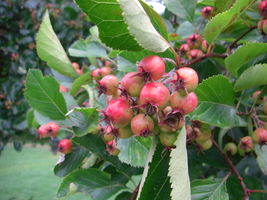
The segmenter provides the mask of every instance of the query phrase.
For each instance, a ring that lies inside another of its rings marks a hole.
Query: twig
[[[250,193],[267,193],[267,190],[249,190]]]
[[[130,199],[131,200],[136,200],[138,193],[140,185],[140,182],[136,187],[132,194],[132,195]]]

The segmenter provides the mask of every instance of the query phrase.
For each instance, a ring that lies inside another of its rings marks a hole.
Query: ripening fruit
[[[172,147],[176,146],[174,144],[177,138],[177,134],[175,133],[173,133],[161,132],[159,136],[160,141],[163,146],[168,147]]]
[[[117,128],[117,133],[119,138],[128,138],[132,136],[133,134],[130,126],[126,126],[126,127]]]
[[[138,72],[142,72],[146,74],[145,80],[152,80],[156,81],[156,80],[160,79],[165,72],[165,64],[162,58],[158,56],[152,55],[151,56],[147,56],[142,59],[138,65]]]
[[[209,139],[205,141],[200,143],[197,143],[199,147],[202,151],[205,151],[211,148],[213,144],[211,139]]]
[[[183,68],[179,68],[174,75],[173,79],[176,84],[177,88],[180,89],[185,89],[189,92],[191,92],[195,90],[198,84],[198,80],[199,81],[197,72],[193,69],[189,67],[181,67]]]
[[[209,46],[206,40],[203,40],[201,46],[201,48],[203,52],[207,52]]]
[[[180,55],[185,56],[187,56],[189,51],[190,51],[190,48],[188,44],[182,44],[179,49]]]
[[[83,70],[81,69],[75,69],[75,70],[78,75],[82,75],[83,74]]]
[[[128,101],[124,98],[121,97],[110,101],[105,111],[104,110],[104,115],[116,126],[121,127],[126,126],[131,120],[133,116],[133,112]]]
[[[263,106],[263,111],[266,115],[267,113],[267,101],[266,101]]]
[[[196,134],[195,142],[196,141],[198,143],[202,143],[208,141],[206,140],[210,140],[211,136],[211,132],[201,132],[198,128],[194,128],[194,130]]]
[[[173,109],[176,110],[180,111],[181,113],[186,114],[192,112],[196,108],[198,103],[198,99],[194,92],[191,92],[187,94],[183,94],[184,93],[179,90],[171,94],[170,100],[170,104]]]
[[[60,127],[57,123],[53,122],[50,122],[46,124],[46,127],[48,136],[53,137],[57,136],[59,132],[60,128]]]
[[[110,133],[104,133],[102,136],[103,141],[106,143],[115,139],[114,135],[113,135]]]
[[[194,49],[190,51],[189,54],[189,58],[192,60],[200,58],[203,56],[203,52],[200,50],[198,49]]]
[[[260,15],[261,15],[266,18],[267,16],[267,0],[262,0],[264,1],[261,1],[258,7]]]
[[[163,83],[157,82],[150,82],[152,83],[147,83],[142,89],[140,95],[140,104],[143,105],[149,104],[153,106],[157,106],[160,110],[164,108],[167,104],[169,100],[170,96],[170,93],[167,87],[162,84]]]
[[[258,128],[253,132],[252,137],[255,143],[262,145],[266,143],[267,141],[267,130],[263,128]]]
[[[135,97],[139,96],[140,93],[142,88],[144,85],[144,80],[142,76],[140,76],[138,72],[130,72],[126,74],[121,81],[121,86],[127,91],[130,96],[134,96]]]
[[[38,128],[37,132],[40,138],[44,138],[49,137],[48,134],[47,125],[45,124],[43,125],[42,125]]]
[[[139,136],[145,137],[151,134],[154,128],[154,123],[152,119],[147,115],[141,114],[137,114],[131,121],[131,129],[134,134],[134,135]]]
[[[99,92],[100,94],[105,93],[103,94],[115,96],[117,93],[118,88],[119,84],[119,82],[116,76],[112,75],[108,75],[104,77],[99,81]]]
[[[58,150],[62,153],[67,154],[71,152],[72,150],[72,143],[70,139],[63,139],[59,142],[58,146]]]
[[[72,65],[75,70],[78,69],[79,69],[79,64],[75,62],[72,62]]]
[[[64,85],[60,85],[60,89],[59,87],[60,92],[68,92],[68,87],[67,89]]]
[[[100,69],[100,75],[103,77],[107,75],[111,74],[112,70],[112,68],[108,67],[103,67],[101,68]]]
[[[258,28],[259,32],[263,35],[266,35],[267,33],[267,19],[263,19],[265,20],[260,20],[258,23]]]
[[[188,38],[186,40],[187,43],[190,48],[191,49],[195,49],[199,48],[201,44],[203,39],[202,38],[199,34],[194,34],[192,35]]]
[[[110,155],[116,156],[121,152],[119,151],[121,150],[117,149],[116,144],[116,140],[113,140],[109,142],[106,144],[106,149]]]
[[[173,111],[171,107],[169,106],[167,106],[163,111],[162,115],[159,115],[159,117],[160,121],[158,125],[161,131],[165,132],[169,132],[169,133],[173,132],[173,133],[177,131],[179,129],[183,127],[185,123],[185,119],[183,115],[178,111]]]
[[[239,142],[238,149],[239,154],[243,156],[246,153],[252,151],[254,146],[253,143],[252,138],[250,136],[246,136],[242,138],[241,138]]]
[[[97,68],[92,71],[91,72],[91,76],[96,80],[97,80],[101,79],[102,75],[101,77],[101,69],[99,68]]]
[[[201,14],[203,18],[208,19],[212,16],[212,14],[213,8],[209,6],[205,6],[207,7],[203,7],[201,11]]]
[[[258,101],[255,103],[262,103],[265,99],[265,97],[262,97],[258,98],[258,97],[261,93],[261,91],[257,90],[259,91],[255,91],[252,96],[252,98],[254,101]]]
[[[224,152],[229,154],[234,155],[237,153],[237,145],[234,143],[231,142],[227,143],[224,147]]]

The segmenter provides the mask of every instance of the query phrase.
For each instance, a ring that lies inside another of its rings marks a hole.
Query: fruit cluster
[[[267,0],[262,0],[258,6],[259,13],[262,17],[264,19],[261,19],[258,23],[258,29],[261,34],[266,35],[267,33]]]
[[[152,55],[144,57],[138,64],[136,72],[129,72],[119,81],[117,77],[111,74],[106,74],[102,78],[101,73],[95,73],[103,68],[94,70],[91,74],[94,78],[97,84],[99,95],[105,94],[107,98],[107,105],[105,109],[101,111],[103,118],[99,128],[99,132],[107,145],[107,150],[110,154],[115,155],[119,153],[116,147],[116,138],[127,138],[133,136],[147,137],[153,134],[157,134],[162,144],[167,147],[173,146],[177,136],[177,132],[185,123],[185,115],[191,112],[197,107],[198,99],[194,91],[198,84],[198,76],[195,70],[189,67],[182,67],[165,74],[165,60],[158,56]]]

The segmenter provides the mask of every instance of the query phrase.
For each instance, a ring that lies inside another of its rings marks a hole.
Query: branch
[[[138,193],[140,185],[140,182],[136,187],[132,194],[132,195],[130,199],[131,200],[136,200]]]

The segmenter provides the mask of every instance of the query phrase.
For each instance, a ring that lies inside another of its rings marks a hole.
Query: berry
[[[118,128],[118,137],[121,138],[128,138],[132,136],[133,134],[131,130],[130,126],[125,126],[127,127]]]
[[[197,49],[194,49],[190,51],[189,54],[189,58],[192,60],[201,58],[203,56],[203,52],[201,50]]]
[[[46,124],[43,124],[45,125],[41,125],[38,129],[37,132],[40,138],[44,138],[48,137],[48,133]]]
[[[172,82],[175,83],[175,89],[185,89],[189,92],[191,92],[195,90],[198,84],[198,80],[199,81],[197,72],[193,69],[189,67],[181,67],[183,68],[179,68],[174,75],[173,80]]]
[[[252,138],[250,136],[246,136],[242,138],[241,138],[238,146],[238,150],[239,154],[243,156],[246,153],[252,151],[254,146],[253,143]]]
[[[60,89],[59,87],[60,92],[68,92],[68,87],[67,89],[64,85],[60,85]]]
[[[111,100],[108,105],[105,111],[104,112],[104,116],[108,118],[108,120],[109,120],[114,123],[115,126],[121,127],[125,126],[129,123],[133,116],[133,112],[128,101],[124,98],[121,97],[114,100]]]
[[[144,84],[144,80],[143,77],[139,76],[138,73],[139,72],[128,72],[123,78],[121,82],[121,86],[127,91],[130,96],[139,96],[141,90]]]
[[[106,149],[110,155],[116,156],[121,152],[119,151],[121,150],[117,149],[116,144],[116,140],[113,140],[109,142],[106,144]]]
[[[201,48],[203,52],[207,52],[209,46],[206,40],[203,40],[201,46]]]
[[[101,77],[101,69],[99,68],[97,68],[92,71],[91,72],[91,76],[96,80],[97,80],[101,79],[102,75]]]
[[[197,143],[199,147],[202,151],[205,151],[211,148],[213,144],[211,139],[210,139],[206,140],[207,141]]]
[[[258,23],[258,28],[259,32],[263,35],[266,35],[267,33],[267,19],[263,20],[260,20]]]
[[[99,94],[102,94],[103,93],[107,95],[111,95],[115,96],[117,93],[118,88],[119,84],[119,82],[116,76],[112,75],[108,75],[104,77],[98,82],[99,86],[98,85],[99,90]]]
[[[267,141],[267,130],[263,128],[258,128],[253,132],[252,137],[255,143],[262,145],[266,143]]]
[[[252,99],[257,103],[262,103],[265,99],[265,97],[259,97],[261,98],[257,97],[261,94],[261,91],[257,90],[259,91],[255,91],[252,96]]]
[[[103,77],[107,75],[111,74],[112,70],[112,68],[108,67],[104,67],[100,68],[100,73],[102,77]]]
[[[79,64],[75,62],[72,62],[72,65],[75,70],[79,69]]]
[[[195,134],[196,134],[196,138],[195,139],[197,143],[203,143],[207,141],[208,140],[210,140],[211,136],[211,132],[203,132],[197,128],[194,128]]]
[[[147,115],[141,114],[137,114],[131,121],[131,129],[133,133],[137,136],[141,136],[145,137],[151,134],[151,133],[154,128],[154,123],[152,119]]]
[[[176,110],[177,110],[183,114],[186,114],[191,112],[196,108],[198,103],[198,99],[194,92],[191,92],[187,94],[183,94],[183,93],[184,92],[179,90],[171,94],[170,100],[170,104],[173,109]]]
[[[194,34],[192,35],[188,38],[186,40],[187,43],[190,48],[190,49],[194,49],[200,47],[201,44],[203,39],[202,38],[199,34]]]
[[[59,142],[58,146],[58,150],[62,153],[67,154],[71,152],[72,150],[72,143],[70,139],[63,139]]]
[[[208,19],[212,16],[212,14],[213,8],[209,6],[205,6],[207,7],[203,7],[201,11],[201,14],[203,18]]]
[[[163,114],[164,115],[160,116],[160,120],[159,127],[161,131],[166,132],[175,132],[183,126],[184,126],[185,122],[185,120],[182,114],[178,111],[173,111],[170,106],[168,106],[163,110]],[[169,112],[169,108],[171,109]],[[167,113],[166,111],[167,109]]]
[[[188,44],[182,44],[179,49],[180,54],[183,56],[187,56],[187,55],[190,50],[190,48]]]
[[[175,145],[174,144],[177,138],[177,134],[164,132],[161,132],[159,136],[160,141],[163,146],[173,148],[171,147],[175,147]]]
[[[156,80],[160,79],[165,72],[165,64],[162,58],[158,57],[160,56],[150,55],[152,56],[147,56],[142,59],[138,65],[138,72],[142,73],[146,81],[148,80],[152,80],[156,81]]]
[[[46,127],[48,136],[53,137],[57,136],[59,132],[60,128],[60,126],[54,122],[48,122],[50,123],[46,124]]]
[[[266,18],[267,16],[267,0],[262,0],[264,1],[261,1],[258,7],[260,15]]]
[[[229,154],[234,155],[237,153],[237,145],[234,143],[231,142],[227,143],[224,147],[224,152]]]
[[[152,83],[147,83],[142,89],[140,95],[140,103],[142,106],[146,106],[146,110],[149,115],[150,114],[154,114],[155,112],[155,107],[161,110],[162,109],[166,106],[168,102],[170,97],[170,93],[167,87],[162,84],[163,83],[155,82],[150,82]],[[149,112],[151,109],[150,110],[151,106],[153,108],[151,112]]]
[[[78,75],[82,75],[83,73],[84,72],[80,69],[77,69],[75,70]]]

